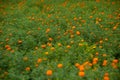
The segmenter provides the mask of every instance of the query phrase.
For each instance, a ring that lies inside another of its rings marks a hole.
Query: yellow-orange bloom
[[[63,66],[63,64],[58,64],[57,66],[58,68],[62,68]]]
[[[46,73],[47,76],[51,76],[53,74],[52,70],[47,70]]]
[[[25,69],[26,71],[30,71],[30,67],[26,67]]]
[[[79,76],[84,77],[85,76],[85,72],[84,71],[80,71],[78,74]]]
[[[37,63],[41,63],[42,61],[42,59],[40,58],[38,58]]]

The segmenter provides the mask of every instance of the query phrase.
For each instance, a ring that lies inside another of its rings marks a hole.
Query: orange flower
[[[95,61],[92,62],[93,65],[98,63]]]
[[[108,76],[104,76],[104,80],[110,80]]]
[[[50,28],[47,28],[46,31],[46,33],[50,32]]]
[[[97,62],[98,60],[98,58],[93,58],[93,62]]]
[[[10,48],[10,45],[5,45],[6,50],[8,48]]]
[[[37,63],[41,63],[42,61],[42,59],[40,58],[38,58]]]
[[[98,58],[93,58],[93,60],[92,64],[97,64],[98,60]]]
[[[84,66],[82,65],[80,65],[79,68],[80,71],[84,71]]]
[[[103,42],[103,40],[100,40],[99,43],[102,44]]]
[[[67,48],[71,48],[71,46],[69,45],[67,45]]]
[[[89,16],[89,18],[93,18],[93,16]]]
[[[105,66],[107,65],[107,60],[104,60],[102,65]]]
[[[109,75],[107,72],[103,75],[106,76],[108,77]]]
[[[52,44],[48,42],[47,44],[48,46],[52,46]]]
[[[53,72],[51,71],[53,70],[47,70],[46,73],[47,76],[51,76]]]
[[[46,45],[41,45],[42,48],[46,48]]]
[[[74,21],[78,20],[76,19],[78,18],[74,17]]]
[[[54,39],[50,38],[49,37],[49,41],[52,41]]]
[[[81,20],[82,23],[85,23],[87,21],[85,20]]]
[[[76,27],[77,26],[72,26],[72,29],[75,29]]]
[[[116,30],[117,28],[117,26],[115,26],[114,25],[113,30]]]
[[[100,53],[96,52],[96,56],[100,55],[98,54]]]
[[[30,67],[26,67],[25,69],[26,71],[30,71]]]
[[[75,63],[75,65],[78,69],[80,65],[79,63]]]
[[[114,63],[118,63],[118,59],[114,59],[113,62]]]
[[[87,61],[82,64],[85,66],[89,64],[90,63]]]
[[[100,0],[96,0],[96,2],[100,2]]]
[[[84,71],[80,71],[78,74],[79,76],[84,77],[85,75]]]
[[[90,66],[92,66],[92,63],[87,64]]]
[[[61,46],[63,45],[60,43],[58,43],[59,48]]]
[[[116,4],[114,3],[116,2],[112,2],[112,5]]]
[[[57,66],[58,68],[62,68],[63,66],[63,64],[58,64]]]
[[[118,67],[115,63],[111,62],[113,63],[111,64],[114,69],[117,69]]]
[[[75,34],[80,35],[80,32],[78,31],[75,32],[77,33]]]
[[[10,51],[11,49],[12,48],[8,47],[7,50]]]

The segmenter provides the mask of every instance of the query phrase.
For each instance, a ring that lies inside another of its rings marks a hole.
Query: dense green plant
[[[120,1],[114,0],[94,0],[96,1],[91,0],[87,1],[79,0],[25,0],[1,0],[0,3],[0,80],[69,80],[116,80],[120,79],[120,50],[120,21],[119,23],[120,17]],[[59,66],[60,63],[63,66]]]

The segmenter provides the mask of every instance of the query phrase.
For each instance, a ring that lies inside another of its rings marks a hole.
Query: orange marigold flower
[[[109,75],[107,71],[104,75],[104,76],[108,77]]]
[[[79,35],[80,35],[80,31],[76,31],[76,34]]]
[[[75,63],[75,65],[78,69],[80,65],[79,63]]]
[[[105,76],[104,79],[105,80],[110,80],[109,77]]]
[[[99,54],[99,52],[96,52],[96,56],[100,55]]]
[[[93,16],[89,16],[89,18],[93,18]]]
[[[74,17],[74,21],[78,20],[76,19],[78,18]]]
[[[114,63],[118,63],[118,59],[114,59],[113,62]]]
[[[46,31],[46,33],[50,32],[50,28],[47,28]]]
[[[38,58],[37,63],[41,63],[42,61],[42,59],[40,58]]]
[[[93,62],[97,62],[98,60],[98,58],[93,58]]]
[[[5,48],[9,48],[11,46],[9,45],[5,45]]]
[[[71,46],[69,45],[67,45],[67,48],[71,48]]]
[[[84,71],[80,71],[78,74],[79,76],[84,77],[85,76],[85,72]]]
[[[48,42],[47,44],[48,46],[52,46],[52,44]]]
[[[53,70],[47,70],[46,73],[47,76],[51,76],[53,72],[51,71]]]
[[[72,26],[72,29],[75,29],[76,27],[77,26]]]
[[[107,65],[107,60],[104,60],[102,65],[105,66]]]
[[[80,65],[79,68],[80,71],[84,71],[84,66],[82,65]]]
[[[58,43],[59,48],[61,46],[63,45],[60,43]]]
[[[52,41],[54,39],[50,38],[49,37],[49,41]]]
[[[58,68],[62,68],[63,66],[63,64],[58,64],[57,66]]]
[[[8,47],[7,50],[10,51],[11,49],[12,48]]]
[[[46,48],[46,45],[41,45],[42,48]]]
[[[25,69],[26,71],[30,71],[30,67],[26,67]]]
[[[95,61],[92,62],[93,65],[98,63]]]

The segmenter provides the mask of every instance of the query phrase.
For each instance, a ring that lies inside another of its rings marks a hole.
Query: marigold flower
[[[62,68],[63,66],[63,64],[58,64],[57,66],[58,68]]]
[[[30,71],[30,67],[26,67],[25,69],[26,71]]]
[[[79,76],[84,77],[85,76],[85,72],[84,71],[80,71],[78,74]]]
[[[47,76],[51,76],[53,74],[52,70],[47,70],[46,73]]]

